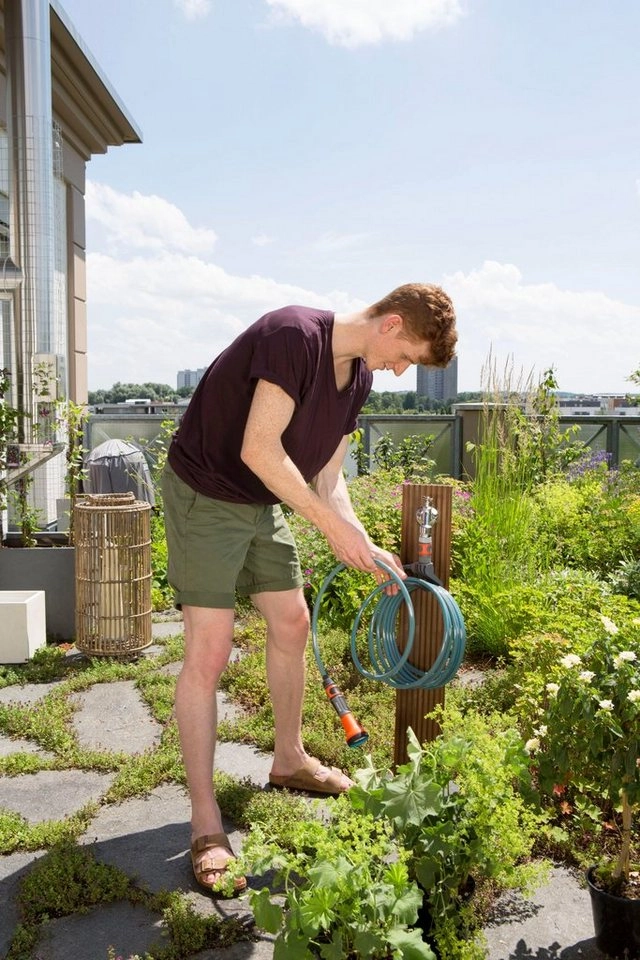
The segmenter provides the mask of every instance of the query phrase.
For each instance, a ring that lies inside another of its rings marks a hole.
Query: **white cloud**
[[[211,9],[211,0],[174,0],[175,5],[184,15],[187,20],[194,21],[206,17],[209,13]]]
[[[551,283],[525,283],[519,269],[514,265],[486,261],[481,268],[466,274],[458,272],[444,278],[442,283],[453,299],[459,320],[460,336],[459,350],[461,376],[467,382],[461,389],[472,389],[479,384],[479,372],[491,348],[498,366],[512,356],[515,366],[527,374],[533,369],[537,375],[554,365],[561,390],[624,393],[626,378],[640,355],[640,307],[615,300],[596,290],[580,291],[565,290]]]
[[[298,20],[303,26],[321,32],[330,43],[351,47],[379,43],[386,40],[401,41],[409,40],[419,31],[448,25],[453,23],[463,15],[459,0],[266,0],[274,15],[281,18]]]
[[[212,261],[210,254],[215,238],[213,231],[193,228],[181,212],[164,198],[122,194],[100,185],[90,183],[87,192],[88,255],[87,266],[89,342],[89,377],[91,389],[109,386],[116,381],[160,381],[174,384],[178,369],[204,367],[245,327],[267,311],[288,303],[305,303],[346,312],[366,305],[343,291],[322,292],[258,275],[231,274]],[[516,265],[489,261],[467,273],[458,271],[439,280],[455,301],[459,330],[459,389],[478,389],[481,370],[491,350],[498,368],[511,357],[515,370],[540,373],[554,365],[561,390],[627,393],[629,375],[640,363],[640,307],[615,300],[598,291],[571,291],[550,283],[528,283]],[[416,389],[414,369],[397,379],[391,374],[376,374],[375,389]],[[332,234],[334,240],[348,235]]]
[[[270,236],[266,234],[261,234],[251,238],[251,242],[255,245],[261,247],[269,245],[275,242],[275,238]]]
[[[152,195],[144,195],[136,191],[129,195],[120,193],[106,185],[88,181],[86,189],[86,207],[87,219],[102,225],[111,250],[130,249],[162,250],[169,249],[190,254],[206,254],[211,252],[217,240],[215,233],[209,229],[192,227],[179,209],[163,198]]]
[[[262,276],[232,275],[206,257],[215,237],[212,231],[193,229],[179,210],[160,197],[128,196],[96,183],[87,190],[87,224],[97,235],[90,238],[87,262],[89,365],[89,388],[107,387],[116,382],[164,382],[175,384],[178,369],[204,367],[244,328],[268,310],[290,303],[307,303],[346,312],[364,304],[339,291],[324,294]]]

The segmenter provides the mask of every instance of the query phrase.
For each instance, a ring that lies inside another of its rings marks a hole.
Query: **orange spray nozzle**
[[[329,701],[336,711],[339,717],[344,730],[347,744],[351,747],[363,746],[368,740],[369,734],[356,719],[349,708],[346,699],[338,687],[329,676],[325,675],[323,679],[324,688]]]

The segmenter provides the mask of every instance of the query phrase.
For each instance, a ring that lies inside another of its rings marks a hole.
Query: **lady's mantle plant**
[[[498,715],[487,717],[464,715],[451,705],[437,714],[442,733],[434,742],[421,746],[410,728],[408,732],[408,761],[393,773],[375,770],[369,758],[368,766],[355,774],[357,784],[347,792],[354,809],[374,817],[377,823],[389,822],[399,847],[406,852],[410,878],[417,880],[428,900],[431,923],[430,935],[445,956],[441,936],[457,931],[463,940],[473,935],[474,920],[461,906],[469,879],[491,878],[496,886],[529,890],[540,877],[540,870],[523,862],[530,856],[541,821],[531,804],[528,761],[519,732],[506,726]]]
[[[601,616],[602,626],[594,642],[582,655],[568,653],[559,659],[545,688],[546,703],[539,725],[527,746],[538,765],[541,787],[551,790],[562,784],[602,807],[610,804],[621,813],[620,847],[612,878],[621,893],[629,879],[633,816],[640,806],[640,617],[629,617],[620,628],[609,618]]]
[[[285,890],[282,897],[265,887],[248,893],[258,927],[276,935],[273,960],[311,960],[314,956],[328,960],[363,960],[371,958],[394,958],[408,960],[435,960],[432,950],[422,939],[421,930],[411,928],[416,922],[423,895],[410,878],[402,851],[398,851],[392,842],[388,825],[350,810],[344,797],[327,804],[328,821],[313,820],[296,824],[290,832],[287,849],[278,841],[268,839],[260,826],[254,826],[244,847],[242,861],[258,876],[275,870],[275,887]]]

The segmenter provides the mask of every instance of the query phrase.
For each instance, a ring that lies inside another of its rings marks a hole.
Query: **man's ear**
[[[397,314],[390,314],[385,316],[380,330],[385,333],[395,330],[399,333],[401,332],[404,324],[403,318]]]

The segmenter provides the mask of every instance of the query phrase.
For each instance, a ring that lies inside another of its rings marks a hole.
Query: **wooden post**
[[[416,515],[426,496],[430,497],[438,512],[438,519],[432,530],[434,572],[448,590],[450,572],[452,487],[440,484],[405,484],[403,488],[401,560],[405,564],[417,563],[419,530]],[[406,762],[407,729],[411,727],[421,743],[435,739],[439,732],[438,724],[424,718],[439,704],[444,703],[444,687],[433,690],[415,689],[397,691],[394,751],[394,763],[398,765]],[[441,647],[444,629],[439,604],[431,592],[415,590],[412,594],[416,618],[414,643],[410,661],[416,668],[427,671],[433,664]]]

